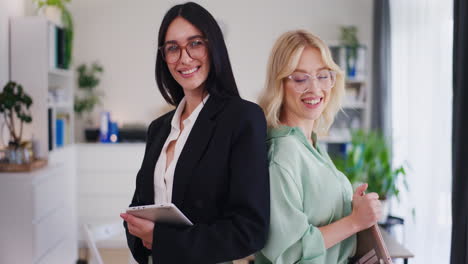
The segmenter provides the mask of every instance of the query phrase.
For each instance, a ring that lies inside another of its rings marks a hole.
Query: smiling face
[[[291,79],[287,78],[283,81],[284,87],[284,95],[281,116],[282,122],[283,122],[291,126],[301,126],[312,127],[315,120],[319,119],[321,115],[326,107],[330,97],[332,89],[323,89],[319,87],[317,80],[310,80],[308,83],[309,87],[304,93],[296,92],[298,83]],[[305,73],[315,76],[320,72],[328,68],[323,61],[320,51],[316,48],[306,47],[302,53],[298,64],[294,72]]]
[[[210,61],[207,49],[204,57],[194,56],[195,52],[191,53],[192,57],[186,52],[197,45],[207,45],[204,43],[200,44],[200,41],[204,41],[204,37],[201,31],[185,19],[181,17],[176,17],[169,26],[165,38],[165,50],[173,50],[178,47],[182,50],[178,61],[171,63],[166,60],[167,65],[170,72],[174,79],[181,85],[184,90],[185,95],[192,94],[201,94],[204,90],[204,85],[210,70]],[[168,44],[172,47],[167,47]]]

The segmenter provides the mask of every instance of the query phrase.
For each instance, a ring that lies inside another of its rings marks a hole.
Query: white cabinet
[[[117,144],[77,144],[77,156],[78,202],[79,224],[80,227],[84,224],[98,225],[111,223],[122,220],[119,215],[130,204],[135,187],[135,181],[138,170],[139,170],[144,156],[145,144],[141,143],[121,143]],[[125,237],[122,231],[121,236],[115,238],[107,241],[98,242],[98,247],[111,248],[118,248],[127,247]],[[80,228],[80,240],[83,241],[84,237]]]
[[[78,250],[77,243],[76,183],[76,151],[73,145],[73,93],[74,79],[72,71],[56,68],[53,60],[58,56],[57,27],[42,17],[19,17],[10,19],[10,64],[11,80],[21,84],[34,101],[30,109],[32,116],[32,123],[24,126],[23,140],[30,140],[32,136],[39,141],[38,157],[48,159],[49,163],[46,167],[32,172],[22,173],[0,173],[0,208],[2,212],[0,219],[0,263],[43,264],[53,264],[76,263]],[[49,152],[49,146],[54,150]]]
[[[0,207],[2,211],[0,219],[0,263],[43,264],[63,264],[76,262],[78,249],[77,240],[76,186],[75,150],[73,146],[70,146],[57,150],[50,154],[49,163],[45,168],[26,173],[0,173]]]
[[[356,50],[356,59],[349,59],[349,63],[355,62],[354,74],[350,74],[347,70],[348,66],[348,57],[347,53],[351,51],[343,45],[331,45],[330,49],[334,60],[345,73],[345,95],[343,99],[342,110],[338,112],[327,136],[320,137],[320,140],[325,143],[332,144],[345,144],[351,142],[351,133],[355,130],[367,130],[370,128],[371,108],[371,90],[368,84],[370,80],[367,68],[367,50],[365,46],[361,46]],[[335,44],[335,41],[330,42]]]

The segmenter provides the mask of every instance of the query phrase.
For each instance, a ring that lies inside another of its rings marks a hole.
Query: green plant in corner
[[[11,81],[4,86],[3,90],[0,94],[0,113],[3,113],[4,117],[4,121],[8,127],[10,134],[9,147],[19,148],[23,144],[22,140],[23,124],[32,122],[32,117],[29,109],[33,102],[32,98],[26,93],[21,85]],[[17,127],[15,124],[15,117],[20,121],[20,127],[18,132]]]
[[[405,187],[408,191],[408,186],[406,180],[406,171],[403,165],[394,168],[392,165],[392,158],[391,151],[386,141],[384,136],[377,132],[367,132],[359,130],[353,132],[351,142],[347,149],[347,153],[345,157],[335,157],[334,162],[337,168],[345,174],[353,185],[366,182],[368,183],[368,192],[376,192],[379,196],[381,200],[389,199],[394,196],[399,200],[399,190],[396,183],[401,176]]]
[[[98,63],[93,63],[89,68],[86,64],[82,64],[77,68],[78,76],[78,87],[80,91],[75,97],[74,110],[80,118],[85,113],[91,113],[96,105],[100,103],[100,100],[102,96],[102,93],[97,92],[96,89],[100,82],[100,76],[104,70],[102,66]]]
[[[48,6],[52,6],[56,7],[61,11],[62,17],[62,22],[65,28],[65,34],[66,38],[65,45],[65,68],[68,69],[71,64],[72,58],[73,41],[74,33],[74,29],[72,16],[69,10],[66,6],[67,3],[70,3],[71,0],[33,0],[35,3],[36,1],[38,9]]]

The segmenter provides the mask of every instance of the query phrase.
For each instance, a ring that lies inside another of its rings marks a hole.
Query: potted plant
[[[100,82],[100,77],[104,70],[102,66],[96,62],[89,66],[85,64],[81,64],[77,69],[78,77],[78,88],[79,88],[75,97],[74,108],[75,112],[79,118],[84,119],[86,127],[85,130],[85,137],[87,141],[94,141],[98,138],[99,130],[93,127],[93,121],[91,115],[96,105],[101,104],[101,98],[103,94],[97,91],[96,88]]]
[[[65,37],[65,69],[69,69],[71,63],[72,57],[73,40],[74,30],[72,16],[66,5],[68,3],[72,0],[33,0],[37,5],[38,9],[42,11],[46,17],[60,17],[60,19],[64,27]],[[51,18],[51,20],[57,23],[59,21],[55,21],[59,18]]]
[[[347,148],[346,155],[339,157],[335,157],[334,162],[337,168],[345,174],[353,185],[355,186],[361,183],[368,183],[368,187],[367,192],[376,192],[384,203],[394,196],[399,202],[399,189],[397,185],[397,180],[401,177],[405,188],[408,189],[406,178],[406,171],[403,165],[396,166],[392,166],[392,157],[390,148],[387,143],[385,137],[380,133],[372,131],[368,132],[361,130],[357,130],[352,133],[352,139]],[[383,220],[385,220],[389,213],[384,213]],[[385,211],[389,208],[384,208]]]
[[[29,163],[29,156],[26,147],[27,142],[22,142],[23,124],[26,123],[32,123],[32,118],[29,109],[33,102],[30,96],[24,92],[23,88],[20,84],[10,81],[4,86],[3,90],[0,94],[0,113],[3,113],[4,122],[8,128],[10,136],[8,147],[9,154],[7,154],[10,163]],[[15,119],[19,120],[19,131],[16,123],[15,123]]]

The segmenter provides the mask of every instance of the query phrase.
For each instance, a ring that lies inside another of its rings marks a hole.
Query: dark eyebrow
[[[299,69],[299,68],[294,71],[296,72],[300,72],[304,73],[309,74],[309,72],[303,69]],[[322,67],[316,70],[317,72],[322,70],[326,70],[324,69],[328,70],[329,68],[325,66],[323,67]]]
[[[187,41],[194,40],[192,39],[205,38],[201,35],[193,35],[195,36],[191,36],[187,38]],[[177,44],[179,43],[175,40],[168,40],[170,41],[166,41],[164,44],[164,45],[167,44]]]
[[[201,35],[195,35],[193,36],[192,36],[188,38],[187,39],[187,40],[191,40],[199,38],[205,38]]]

